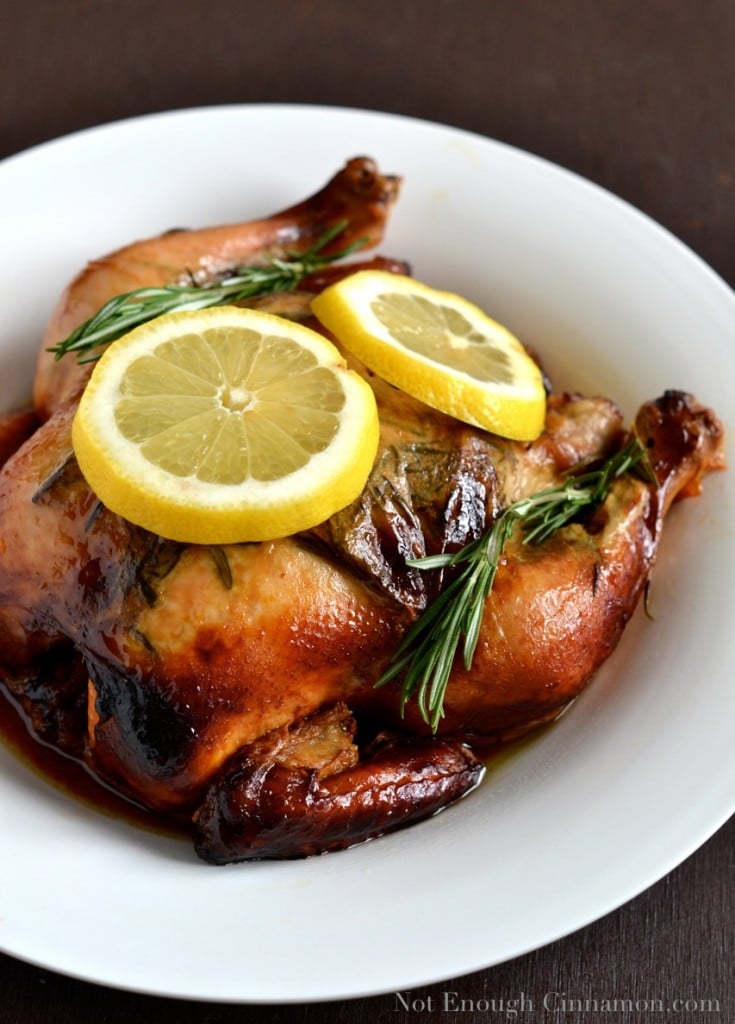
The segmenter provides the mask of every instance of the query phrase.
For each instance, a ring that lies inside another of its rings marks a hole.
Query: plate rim
[[[238,103],[185,108],[132,116],[78,130],[57,138],[48,140],[5,158],[0,163],[0,185],[5,167],[26,158],[32,159],[57,146],[83,143],[89,136],[126,127],[130,129],[153,120],[163,121],[182,116],[206,117],[214,112],[240,115],[256,111],[277,115],[301,115],[308,111],[313,116],[368,116],[379,121],[385,119],[418,125],[474,140],[536,164],[568,181],[626,209],[655,233],[705,274],[711,287],[723,289],[722,296],[735,305],[735,295],[722,277],[697,254],[668,229],[628,202],[575,172],[538,155],[464,129],[402,114],[329,105],[279,103],[239,104]],[[582,928],[632,899],[674,869],[713,835],[735,813],[735,793],[730,806],[723,806],[720,815],[712,818],[706,834],[693,836],[687,849],[681,848],[673,854],[667,867],[632,885],[627,895],[613,897],[603,911],[593,908],[588,916],[578,917],[576,923],[563,926],[556,932],[489,964],[481,958],[460,971],[465,974],[513,959],[555,941]],[[146,986],[138,988],[128,982],[71,971],[68,966],[60,967],[6,947],[0,931],[0,947],[10,955],[85,981],[152,995],[212,1001],[272,1004],[278,1002],[330,1001],[384,994],[392,989],[381,986],[357,992],[340,992],[305,997],[297,993],[292,996],[258,998],[251,995],[234,1000],[230,997],[219,1000],[216,995],[172,992]],[[413,979],[407,987],[430,984],[444,979],[433,976]]]

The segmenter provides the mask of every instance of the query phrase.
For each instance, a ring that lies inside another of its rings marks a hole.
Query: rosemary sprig
[[[76,351],[78,363],[94,362],[101,354],[100,347],[120,337],[132,329],[161,315],[174,311],[192,310],[241,301],[259,295],[294,290],[303,278],[334,262],[347,257],[366,244],[366,240],[359,240],[329,256],[323,255],[323,250],[346,229],[348,222],[342,219],[329,229],[304,253],[287,253],[284,259],[274,257],[260,265],[238,267],[232,275],[211,283],[141,288],[112,298],[65,339],[49,349],[58,360],[68,353]]]
[[[406,561],[409,566],[427,570],[463,566],[461,571],[407,631],[394,656],[393,663],[375,685],[381,687],[403,672],[401,711],[415,695],[422,716],[435,733],[444,714],[444,700],[455,656],[461,643],[465,669],[470,669],[480,632],[485,602],[491,592],[504,546],[518,526],[522,530],[524,544],[540,544],[583,511],[599,505],[606,497],[614,481],[642,462],[646,468],[645,449],[634,436],[626,445],[597,468],[569,474],[562,483],[516,501],[507,507],[485,534],[453,554],[440,554]]]

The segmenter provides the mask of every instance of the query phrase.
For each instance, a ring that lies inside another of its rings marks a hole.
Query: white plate
[[[654,622],[636,615],[616,653],[567,717],[490,773],[480,792],[422,825],[346,852],[306,861],[213,869],[196,861],[187,843],[160,837],[100,815],[63,795],[0,749],[1,862],[0,947],[11,954],[86,979],[157,994],[254,1002],[309,1001],[401,990],[467,973],[537,948],[607,913],[670,871],[722,824],[735,808],[735,761],[732,756],[735,644],[730,598],[735,549],[732,472],[707,480],[705,496],[674,509],[653,584]],[[0,164],[0,221],[7,258],[0,276],[0,366],[6,407],[26,394],[38,339],[59,289],[83,262],[124,242],[174,226],[197,226],[261,215],[303,197],[324,182],[350,155],[367,154],[406,178],[402,197],[381,252],[411,259],[417,276],[475,299],[542,353],[558,386],[613,395],[631,415],[639,402],[672,387],[689,389],[719,412],[731,433],[735,424],[731,382],[735,368],[735,296],[700,260],[659,227],[612,196],[554,166],[497,143],[449,128],[388,115],[339,109],[258,106],[205,109],[142,118],[81,133],[33,150]]]

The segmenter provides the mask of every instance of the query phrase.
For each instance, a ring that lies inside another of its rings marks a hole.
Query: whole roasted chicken
[[[577,467],[594,465],[622,448],[631,434],[611,400],[562,393],[549,395],[546,429],[533,444],[507,441],[460,423],[389,386],[352,360],[374,388],[382,424],[378,455],[364,492],[353,504],[311,531],[277,541],[213,547],[177,544],[142,530],[103,507],[80,474],[71,446],[70,425],[90,368],[68,356],[56,362],[47,351],[114,296],[142,286],[215,279],[235,267],[307,249],[331,227],[348,222],[337,244],[379,242],[400,184],[381,174],[371,160],[353,158],[316,196],[263,221],[206,230],[177,232],[134,244],[88,265],[64,292],[45,333],[35,383],[35,413],[7,416],[1,425],[5,464],[0,480],[0,678],[41,740],[86,763],[94,774],[135,803],[191,824],[197,853],[212,863],[304,855],[345,847],[427,816],[477,786],[484,769],[478,751],[556,717],[576,696],[615,647],[650,577],[666,512],[678,497],[697,493],[703,475],[723,466],[723,434],[716,416],[685,393],[669,392],[642,407],[634,425],[654,475],[625,474],[614,482],[604,502],[533,547],[513,535],[504,548],[470,669],[458,659],[451,673],[441,720],[435,734],[411,703],[402,708],[399,684],[376,687],[407,630],[445,587],[447,574],[422,572],[406,562],[420,555],[457,551],[483,534],[512,502],[556,484]],[[252,300],[274,312],[310,323],[309,299],[335,276],[356,268],[351,262],[302,280],[299,290]],[[406,272],[405,265],[378,257],[369,264]]]

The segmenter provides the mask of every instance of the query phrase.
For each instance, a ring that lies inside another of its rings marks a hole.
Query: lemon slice
[[[526,441],[535,439],[543,428],[545,417],[545,393],[541,371],[519,342],[508,330],[485,315],[480,309],[458,295],[437,291],[411,278],[382,271],[359,271],[329,287],[312,301],[313,312],[347,350],[351,351],[379,376],[427,404],[454,417],[507,438]]]
[[[138,525],[173,540],[206,544],[275,539],[312,527],[351,502],[363,488],[376,454],[379,427],[375,398],[368,384],[346,366],[334,344],[308,328],[261,311],[223,306],[192,312],[172,313],[148,322],[111,345],[96,365],[73,420],[72,439],[79,466],[95,494],[110,509]]]

